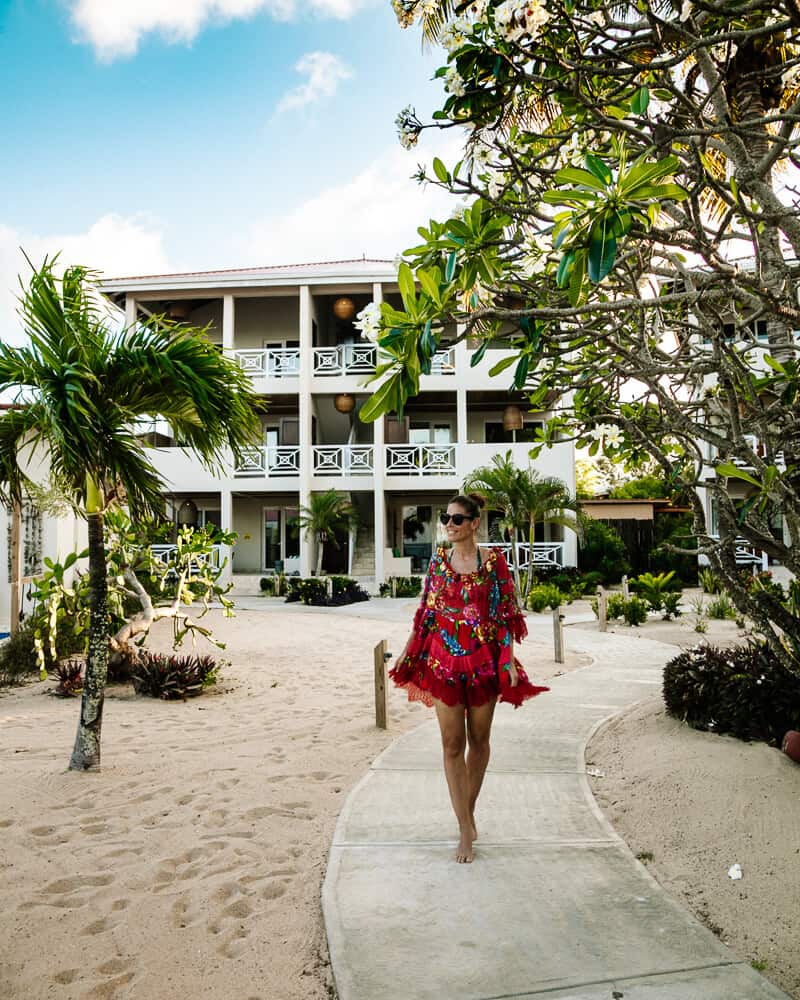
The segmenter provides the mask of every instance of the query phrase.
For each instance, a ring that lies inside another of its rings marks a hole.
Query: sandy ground
[[[0,695],[0,997],[9,1000],[188,1000],[319,1000],[333,996],[318,898],[334,825],[345,796],[372,760],[396,735],[429,717],[421,705],[408,706],[403,691],[391,691],[389,732],[375,729],[372,649],[384,637],[396,653],[405,641],[416,602],[391,602],[396,612],[387,616],[388,602],[374,602],[345,609],[305,609],[272,601],[229,622],[218,616],[214,623],[229,662],[216,693],[182,703],[136,698],[128,688],[110,688],[104,716],[102,772],[81,775],[66,770],[77,721],[78,704],[49,696],[49,684],[35,684]],[[577,657],[557,668],[550,650],[526,641],[517,652],[537,681],[577,664]],[[168,650],[171,636],[165,626],[150,645]]]
[[[732,738],[697,731],[667,716],[660,696],[636,705],[604,727],[593,739],[587,751],[587,761],[605,775],[592,780],[594,794],[611,822],[656,879],[736,951],[792,997],[800,998],[800,946],[796,923],[800,878],[800,768],[778,750],[759,743],[745,743]],[[671,623],[652,621],[636,632],[642,636],[685,647],[704,641],[723,646],[744,640],[734,623],[712,621],[705,636],[693,633],[693,618]],[[727,871],[735,863],[742,865],[743,879],[731,881]],[[633,632],[622,625],[615,630]]]

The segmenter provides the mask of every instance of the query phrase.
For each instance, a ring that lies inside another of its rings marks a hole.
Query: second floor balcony
[[[311,360],[312,374],[316,377],[361,376],[372,374],[378,362],[378,351],[374,345],[367,343],[353,343],[327,347],[313,347]],[[237,349],[230,353],[253,380],[268,379],[294,379],[299,377],[302,363],[300,347],[266,347],[261,349]],[[452,347],[437,351],[432,360],[431,376],[455,375],[455,351]]]

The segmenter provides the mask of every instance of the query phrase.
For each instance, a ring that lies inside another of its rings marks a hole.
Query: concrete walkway
[[[595,663],[551,681],[551,691],[517,711],[500,705],[493,730],[493,755],[476,816],[481,836],[472,866],[452,862],[457,835],[443,775],[437,726],[434,718],[396,740],[378,759],[347,800],[336,829],[323,891],[323,905],[332,965],[340,1000],[611,1000],[777,1000],[786,996],[733,954],[717,938],[659,887],[613,830],[596,805],[585,774],[584,747],[600,722],[660,688],[662,665],[677,652],[674,647],[640,638],[566,629],[568,647],[588,652]],[[528,618],[534,638],[546,641],[550,634],[549,618]]]

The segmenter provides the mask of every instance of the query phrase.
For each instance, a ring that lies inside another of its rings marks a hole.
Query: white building
[[[164,314],[207,329],[210,339],[232,355],[252,377],[254,390],[265,400],[263,443],[242,466],[213,476],[184,451],[174,446],[168,425],[149,428],[154,463],[169,485],[169,498],[176,511],[185,500],[197,505],[200,523],[212,522],[239,533],[231,563],[238,590],[255,583],[252,579],[281,567],[308,577],[315,562],[314,542],[292,530],[289,523],[313,492],[334,488],[349,497],[359,511],[359,528],[337,549],[327,545],[323,571],[349,573],[372,583],[423,569],[436,537],[437,515],[470,472],[510,449],[517,465],[560,478],[575,492],[573,444],[559,442],[531,464],[528,454],[534,430],[550,413],[529,414],[523,394],[509,395],[507,377],[490,378],[488,372],[503,354],[489,349],[479,365],[470,368],[471,352],[463,342],[439,351],[429,376],[422,376],[419,396],[410,400],[402,420],[389,416],[367,425],[358,419],[358,411],[376,386],[363,384],[376,365],[376,347],[362,339],[348,314],[360,311],[369,301],[385,299],[400,306],[394,266],[386,260],[358,260],[313,264],[112,279],[102,281],[101,291],[124,311],[128,324],[150,314]],[[548,524],[537,541],[535,561],[571,565],[576,563],[576,539],[571,532]],[[504,431],[503,409],[516,402],[523,408],[525,424],[521,431]],[[527,550],[519,554],[521,566],[527,562]]]

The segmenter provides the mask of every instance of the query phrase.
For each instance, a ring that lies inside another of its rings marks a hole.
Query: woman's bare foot
[[[462,831],[456,854],[456,859],[457,863],[466,864],[472,863],[474,859],[473,846],[473,834],[472,829]]]

